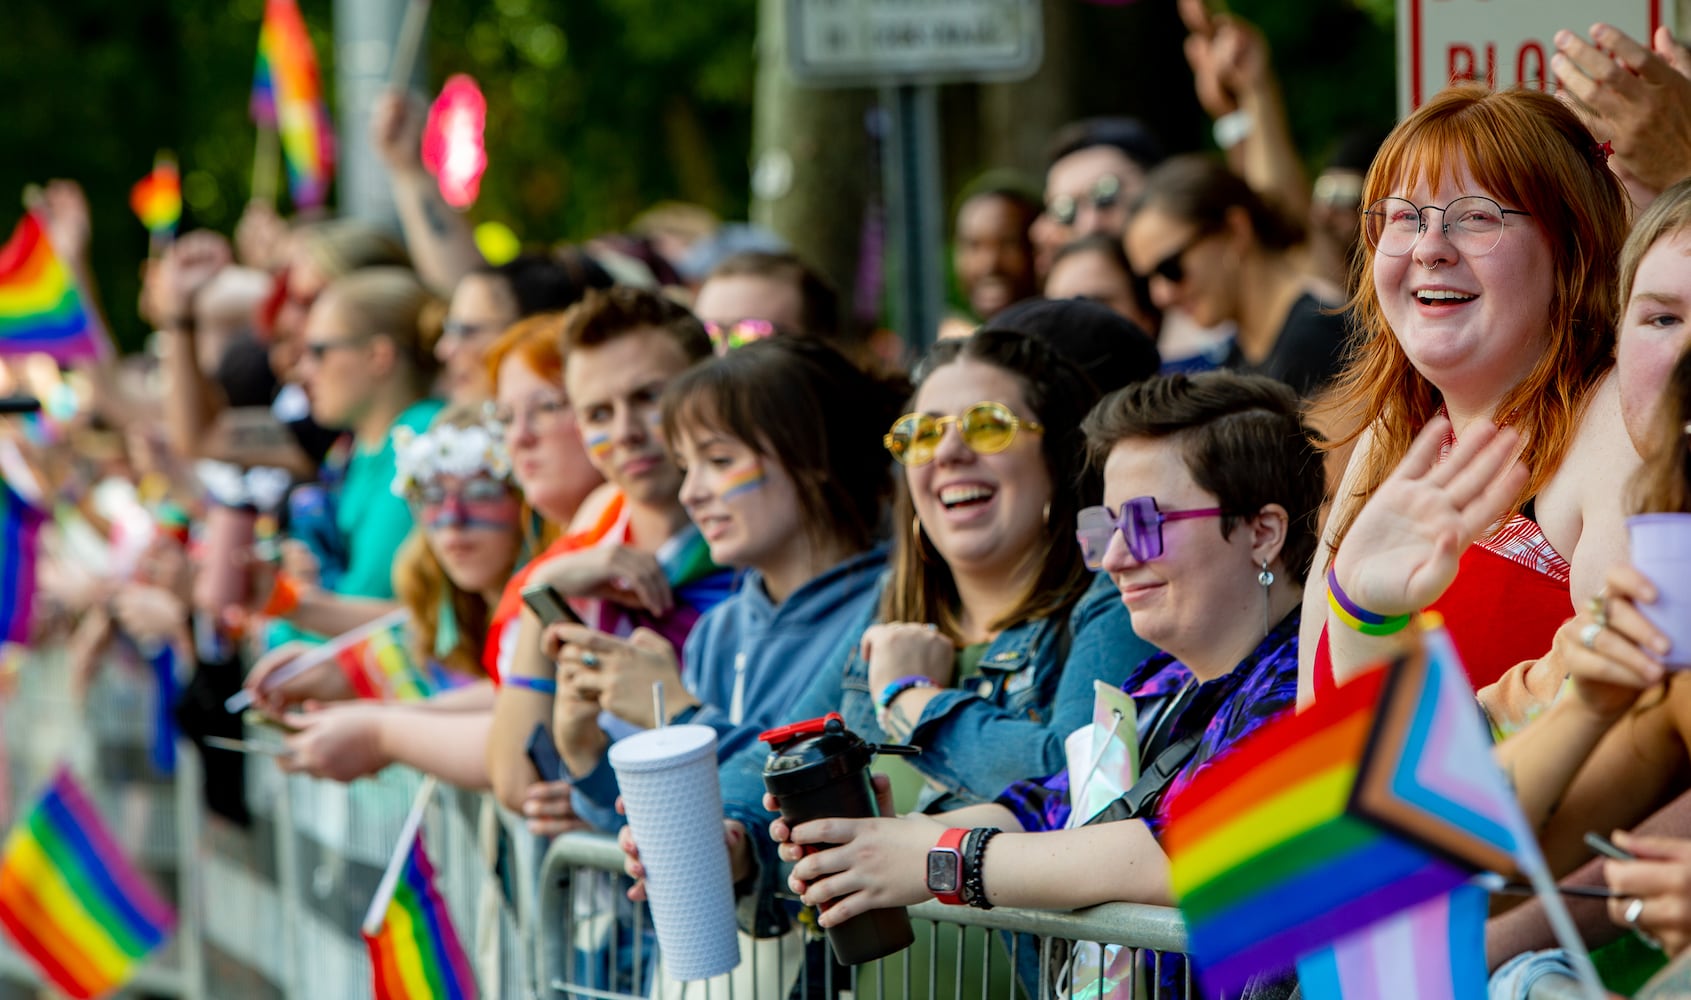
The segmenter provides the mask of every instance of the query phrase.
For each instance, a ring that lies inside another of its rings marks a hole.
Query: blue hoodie
[[[749,569],[736,593],[710,611],[696,625],[683,648],[683,682],[702,705],[688,718],[679,717],[674,721],[710,725],[718,731],[718,760],[724,760],[753,743],[761,731],[796,720],[787,717],[788,710],[821,674],[840,672],[871,618],[887,556],[885,546],[851,557],[802,585],[778,606],[769,599],[760,573]],[[607,758],[603,755],[591,774],[572,779],[579,795],[608,811],[617,794],[617,783]],[[593,820],[605,815],[595,809]]]

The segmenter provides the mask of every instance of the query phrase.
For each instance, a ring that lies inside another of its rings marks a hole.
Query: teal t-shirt
[[[392,573],[398,550],[413,528],[413,516],[406,500],[391,493],[396,464],[393,430],[404,426],[420,434],[427,429],[444,405],[440,400],[423,399],[401,412],[378,449],[355,448],[335,499],[335,520],[346,546],[347,566],[333,592],[348,596],[390,599],[394,596]],[[279,621],[271,628],[267,644],[272,647],[288,640],[311,637],[288,623]]]

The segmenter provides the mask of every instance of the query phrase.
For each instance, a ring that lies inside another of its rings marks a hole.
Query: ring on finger
[[[1640,916],[1644,907],[1644,902],[1642,898],[1633,898],[1627,905],[1623,913],[1623,921],[1629,926],[1637,929]]]
[[[1609,621],[1606,590],[1600,590],[1588,599],[1587,610],[1599,627],[1607,627]]]
[[[589,650],[581,654],[580,659],[581,665],[591,668],[595,668],[599,666],[600,660],[598,656]]]
[[[1601,621],[1594,621],[1582,627],[1579,633],[1579,640],[1582,646],[1589,650],[1595,650],[1595,645],[1599,635],[1606,629],[1606,624]]]

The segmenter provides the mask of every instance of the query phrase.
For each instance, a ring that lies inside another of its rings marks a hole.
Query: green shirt
[[[345,596],[390,599],[394,597],[393,568],[399,549],[413,528],[413,517],[407,501],[391,492],[396,466],[393,430],[404,426],[420,434],[427,429],[444,404],[438,399],[423,399],[401,412],[378,448],[356,447],[335,497],[335,522],[346,544],[347,566],[333,592]],[[277,621],[270,630],[267,644],[272,647],[294,639],[315,638],[285,621]]]

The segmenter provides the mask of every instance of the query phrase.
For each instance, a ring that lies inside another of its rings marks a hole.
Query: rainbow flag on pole
[[[174,159],[162,153],[156,160],[153,170],[133,186],[130,195],[130,204],[134,212],[148,231],[155,235],[170,236],[176,231],[182,212],[182,196],[179,169]]]
[[[1484,944],[1490,896],[1479,886],[1464,885],[1365,928],[1297,961],[1298,976],[1304,1000],[1392,1000],[1406,996],[1420,1000],[1486,1000],[1488,977]]]
[[[0,924],[54,987],[75,998],[103,997],[123,984],[146,956],[164,942],[175,926],[175,914],[136,872],[110,836],[100,818],[67,768],[61,768],[32,812],[13,827],[0,854]]]
[[[9,642],[23,644],[28,642],[36,583],[39,532],[46,516],[13,489],[0,477],[0,644]]]
[[[408,616],[383,625],[341,649],[334,656],[360,698],[390,701],[419,701],[456,686],[458,682],[436,663],[418,661],[410,646],[409,620]]]
[[[293,200],[297,207],[316,207],[325,204],[333,161],[333,127],[323,96],[317,59],[308,32],[295,0],[267,0],[260,36],[250,108],[251,117],[262,126],[277,130]]]
[[[1452,891],[1481,869],[1514,876],[1522,869],[1517,856],[1533,848],[1513,795],[1491,760],[1488,736],[1447,636],[1440,630],[1427,631],[1425,652],[1353,680],[1306,711],[1277,720],[1213,763],[1172,799],[1164,845],[1170,858],[1172,886],[1188,924],[1192,953],[1209,992],[1233,991],[1255,974],[1287,970],[1298,958],[1372,924]]]
[[[103,330],[83,298],[71,272],[55,252],[48,239],[43,221],[34,211],[26,213],[0,252],[0,356],[43,353],[65,362],[104,356],[107,352]]]
[[[373,968],[373,987],[376,1000],[474,1000],[478,993],[468,960],[443,899],[434,884],[434,871],[423,845],[420,831],[409,840],[406,856],[385,909],[377,911],[374,904],[382,902],[379,895],[373,902],[372,914],[381,913],[379,929],[373,932],[368,919],[363,932]]]

